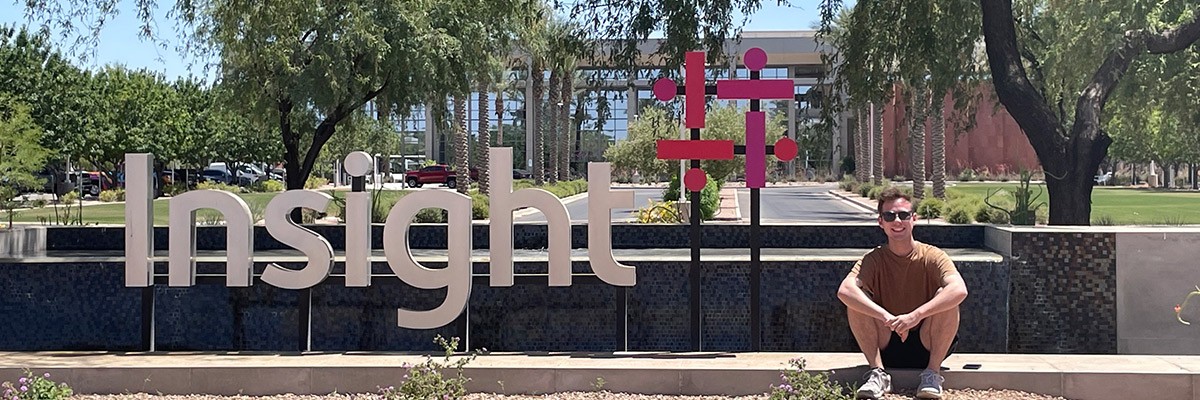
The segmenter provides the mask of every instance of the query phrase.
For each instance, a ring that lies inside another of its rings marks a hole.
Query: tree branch
[[[1039,156],[1039,160],[1048,173],[1062,175],[1065,157],[1051,156],[1063,152],[1064,136],[1060,130],[1062,125],[1045,98],[1033,86],[1027,76],[1018,47],[1011,0],[981,0],[983,30],[989,64],[998,98],[1025,133]]]

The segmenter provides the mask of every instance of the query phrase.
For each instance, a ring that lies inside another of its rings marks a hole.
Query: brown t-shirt
[[[894,316],[911,312],[934,297],[938,289],[944,286],[944,277],[958,274],[956,267],[945,252],[933,246],[916,242],[912,253],[907,256],[896,255],[885,246],[878,247],[867,254],[855,264],[849,276],[858,278],[861,282],[863,291],[874,301]]]

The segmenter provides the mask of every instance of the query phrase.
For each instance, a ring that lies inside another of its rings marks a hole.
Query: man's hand
[[[922,320],[914,313],[908,313],[891,318],[885,322],[886,326],[901,337],[902,341],[907,339],[908,331],[917,326]]]

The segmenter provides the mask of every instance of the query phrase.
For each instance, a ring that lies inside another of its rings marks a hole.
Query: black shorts
[[[929,350],[925,348],[920,338],[920,325],[909,331],[908,340],[902,341],[898,334],[893,332],[886,348],[880,351],[882,364],[886,368],[903,368],[924,369],[928,366],[930,355]],[[958,342],[957,334],[951,344],[947,353],[947,357],[953,353]]]

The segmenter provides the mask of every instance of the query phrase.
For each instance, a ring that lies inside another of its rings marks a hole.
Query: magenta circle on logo
[[[764,68],[767,62],[767,56],[764,50],[758,47],[749,49],[744,55],[743,62],[750,71],[758,71]]]
[[[685,172],[684,182],[687,189],[693,191],[701,191],[707,183],[705,172],[698,168],[692,168]]]
[[[662,78],[655,82],[653,89],[654,96],[661,101],[670,101],[676,96],[677,86],[675,82],[668,78]]]
[[[785,161],[789,161],[795,158],[798,153],[798,147],[796,141],[785,137],[780,139],[775,143],[774,154],[779,160]]]

